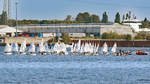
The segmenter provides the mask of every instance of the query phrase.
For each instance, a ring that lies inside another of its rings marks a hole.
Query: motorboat
[[[136,50],[136,55],[148,55],[148,52],[144,52],[140,50],[138,50],[137,52]]]

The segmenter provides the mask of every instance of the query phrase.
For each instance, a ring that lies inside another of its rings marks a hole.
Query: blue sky
[[[18,11],[19,19],[59,19],[64,20],[67,15],[71,15],[74,17],[80,12],[88,12],[91,14],[96,14],[100,16],[100,20],[102,18],[102,14],[104,11],[108,11],[107,12],[111,21],[113,21],[114,17],[117,11],[121,13],[121,16],[124,12],[125,13],[129,11],[132,11],[137,17],[137,18],[142,20],[142,19],[146,17],[149,19],[150,19],[150,0],[18,0],[19,4],[18,7]],[[0,0],[0,12],[2,9],[2,0]],[[14,9],[13,11],[12,15],[14,19],[15,14],[15,10]],[[14,1],[16,0],[13,0],[13,3],[14,4]],[[14,6],[14,5],[13,6],[13,10],[14,8]]]

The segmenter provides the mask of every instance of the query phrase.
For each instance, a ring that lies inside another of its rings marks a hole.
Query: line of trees
[[[85,12],[77,14],[77,16],[73,19],[74,18],[70,15],[69,15],[63,20],[29,20],[23,19],[25,20],[19,20],[18,23],[19,25],[28,24],[69,24],[84,23],[110,23],[109,18],[107,14],[107,12],[104,12],[102,16],[102,19],[100,20],[99,16],[95,14],[89,14],[88,12]],[[4,10],[0,16],[0,24],[3,25],[7,25],[14,26],[16,25],[16,21],[14,19],[8,20],[7,15],[7,14]],[[115,16],[114,23],[120,23],[118,24],[122,23],[123,20],[124,21],[126,19],[131,19],[131,12],[127,13],[124,15],[122,16],[122,20],[121,22],[121,16],[119,12],[117,12]],[[149,28],[150,26],[150,22],[146,17],[142,22],[141,28]],[[135,15],[133,18],[137,19],[136,18]]]

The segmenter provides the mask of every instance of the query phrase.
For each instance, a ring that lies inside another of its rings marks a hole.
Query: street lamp
[[[16,7],[16,38],[18,35],[17,31],[18,27],[18,11],[17,10],[18,2],[15,3]]]

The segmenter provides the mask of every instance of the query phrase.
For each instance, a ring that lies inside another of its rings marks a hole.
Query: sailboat
[[[31,43],[28,51],[30,55],[35,56],[36,54],[35,46],[34,43]]]
[[[17,43],[13,43],[13,47],[12,51],[16,54],[20,53],[19,52],[19,48]]]
[[[24,40],[24,41],[21,45],[19,52],[19,53],[24,55],[25,53],[26,55],[26,40]]]
[[[81,40],[79,39],[78,43],[75,44],[73,50],[73,54],[79,54],[81,50]]]
[[[115,42],[111,50],[112,55],[113,54],[116,54],[117,48],[117,44]]]
[[[93,55],[97,56],[98,55],[99,45],[94,45],[93,54]]]
[[[12,46],[8,43],[7,42],[4,50],[4,53],[10,55],[12,54]]]
[[[50,51],[48,44],[46,42],[44,45],[46,53],[49,53],[49,49]]]
[[[41,55],[45,55],[46,53],[45,47],[43,42],[43,38],[41,42],[39,45],[39,51],[38,51]]]
[[[106,42],[105,42],[102,48],[102,53],[103,55],[107,55],[108,53],[108,46]]]

